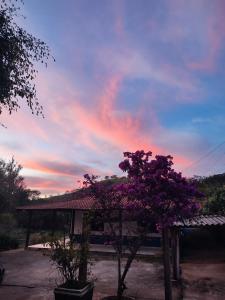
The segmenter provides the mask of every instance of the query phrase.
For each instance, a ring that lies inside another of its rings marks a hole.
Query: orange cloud
[[[88,110],[78,103],[73,104],[71,109],[72,109],[74,116],[74,120],[84,128],[82,129],[88,131],[90,135],[94,135],[112,145],[117,147],[121,152],[126,151],[135,151],[138,149],[150,150],[154,153],[166,153],[166,150],[158,147],[151,139],[150,134],[141,131],[141,116],[138,111],[135,117],[130,114],[130,113],[122,111],[117,111],[116,106],[116,101],[123,78],[122,76],[114,76],[106,82],[104,90],[99,98],[98,105],[95,110]],[[187,158],[177,156],[174,161],[187,165],[190,161]],[[155,116],[153,118],[154,127],[156,124]],[[156,131],[160,129],[155,127]]]

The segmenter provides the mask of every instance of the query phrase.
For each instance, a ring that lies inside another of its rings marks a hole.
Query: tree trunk
[[[172,291],[170,269],[170,256],[169,237],[169,230],[168,228],[164,228],[163,231],[163,249],[164,267],[164,276],[165,294],[165,300],[172,300]]]
[[[123,289],[123,281],[121,279],[121,268],[122,250],[122,246],[123,248],[122,241],[122,211],[120,208],[119,212],[119,216],[118,220],[119,224],[119,238],[118,253],[117,257],[118,261],[118,280],[117,295],[117,299],[120,300],[122,299]]]

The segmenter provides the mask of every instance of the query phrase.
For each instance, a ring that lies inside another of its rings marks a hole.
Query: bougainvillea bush
[[[110,238],[109,242],[114,248],[117,254],[118,268],[118,278],[117,299],[122,299],[123,293],[126,288],[125,279],[131,265],[149,230],[150,225],[155,224],[159,230],[169,227],[176,221],[194,216],[199,211],[199,205],[196,199],[202,195],[196,189],[195,181],[188,180],[172,168],[173,163],[171,156],[163,156],[157,155],[153,160],[151,152],[145,152],[142,150],[134,153],[128,152],[124,152],[124,160],[118,165],[122,171],[127,173],[127,180],[123,183],[110,186],[106,186],[94,176],[85,175],[85,183],[89,188],[93,197],[96,199],[95,209],[101,211],[101,215],[107,225],[108,232],[106,233]],[[124,223],[131,220],[143,225],[130,228],[129,237],[125,238],[123,232]],[[126,260],[124,255],[126,251]]]
[[[133,209],[138,210],[142,218],[149,220],[150,216],[159,227],[166,227],[170,226],[176,221],[192,217],[199,211],[200,205],[197,199],[203,196],[197,189],[195,180],[187,179],[177,172],[172,168],[173,162],[171,156],[166,156],[156,155],[154,159],[151,159],[152,155],[152,152],[136,151],[135,153],[125,152],[124,155],[125,159],[119,164],[120,169],[125,172],[127,172],[128,178],[128,182],[117,186],[117,190],[123,195],[129,199],[126,209]]]

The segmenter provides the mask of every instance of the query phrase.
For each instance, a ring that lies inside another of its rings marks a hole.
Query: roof
[[[221,215],[200,215],[189,219],[185,219],[183,222],[179,221],[174,223],[174,226],[177,227],[201,227],[212,226],[225,225],[225,216]]]
[[[92,208],[93,208],[95,202],[93,197],[86,197],[79,199],[64,201],[60,201],[54,202],[42,203],[24,206],[17,207],[17,210],[88,210]]]
[[[46,210],[89,210],[93,208],[96,208],[96,203],[93,197],[87,196],[82,198],[78,199],[63,201],[52,202],[35,204],[31,205],[17,207],[17,210],[37,210],[41,211]],[[200,215],[195,217],[181,221],[179,221],[175,222],[173,226],[176,227],[197,227],[225,225],[225,215]]]
[[[90,196],[86,196],[78,199],[58,201],[53,201],[45,203],[43,199],[43,203],[30,204],[25,206],[23,206],[17,207],[17,210],[87,210],[96,209],[100,208],[100,207],[94,198]],[[127,203],[127,199],[125,197],[122,201],[123,206]],[[112,208],[116,209],[116,204],[114,207],[112,203]]]

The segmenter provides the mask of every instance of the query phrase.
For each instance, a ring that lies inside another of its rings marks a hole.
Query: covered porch
[[[54,236],[57,222],[57,214],[64,212],[68,215],[69,221],[68,231],[66,233],[66,238],[72,237],[79,243],[81,242],[84,226],[85,216],[88,211],[93,210],[95,202],[93,198],[89,197],[83,197],[83,198],[72,200],[45,203],[19,207],[16,209],[19,211],[24,211],[28,215],[27,222],[27,228],[25,244],[25,249],[34,250],[49,249],[48,245],[44,243],[31,244],[30,240],[33,218],[37,212],[49,212],[51,217],[51,235]],[[112,254],[114,251],[111,245],[106,245],[105,240],[107,240],[107,224],[103,222],[101,226],[96,226],[95,222],[91,222],[90,227],[90,233],[89,237],[90,249],[93,253],[97,253]],[[157,233],[149,233],[139,254],[143,256],[151,255],[161,256],[161,234]],[[130,227],[135,227],[137,222],[124,222],[123,227],[123,233],[124,241],[126,244],[126,238],[130,234]]]
[[[67,212],[70,217],[70,224],[67,236],[74,236],[78,242],[80,242],[84,233],[85,223],[85,213],[93,209],[95,202],[93,198],[89,197],[82,197],[84,198],[72,200],[56,202],[18,207],[18,210],[28,212],[28,217],[27,232],[26,236],[25,249],[36,250],[48,249],[48,245],[44,244],[40,244],[30,245],[30,235],[32,224],[32,217],[36,211],[49,211],[52,215],[52,235],[54,235],[55,227],[57,220],[57,212]],[[174,223],[174,225],[169,229],[168,242],[169,255],[168,268],[171,268],[172,274],[172,278],[175,280],[180,280],[181,276],[181,257],[180,242],[181,232],[186,228],[218,228],[225,227],[225,216],[219,215],[198,215],[200,216]],[[90,230],[90,249],[93,254],[101,254],[113,256],[115,250],[109,245],[104,244],[103,236],[105,225],[104,225],[102,230]],[[157,233],[150,233],[146,241],[146,245],[140,249],[138,255],[144,257],[154,256],[155,257],[161,257],[163,253],[161,246],[161,234]],[[129,226],[133,226],[133,224],[127,223],[123,228],[123,235],[126,236]]]

